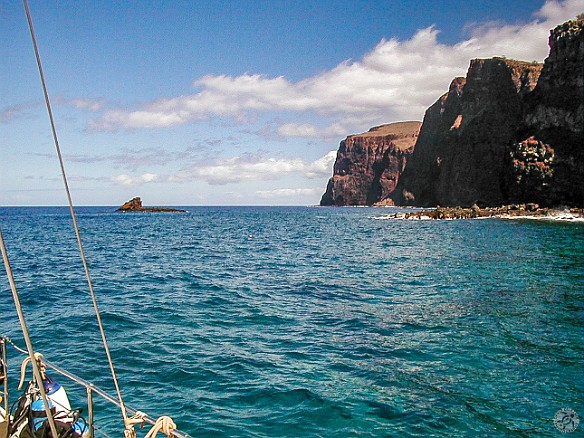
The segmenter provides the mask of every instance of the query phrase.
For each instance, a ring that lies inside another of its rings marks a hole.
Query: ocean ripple
[[[126,402],[155,416],[171,414],[180,428],[193,436],[233,437],[304,436],[425,436],[557,436],[552,420],[556,410],[567,406],[582,414],[584,282],[584,229],[581,224],[498,220],[433,222],[377,221],[384,211],[375,209],[188,207],[189,213],[178,215],[117,215],[100,208],[80,208],[79,219],[102,315]],[[50,360],[114,393],[66,209],[54,208],[19,209],[0,208],[2,226],[35,346]],[[1,283],[0,331],[23,345],[7,286]],[[113,436],[119,412],[96,400],[101,427]],[[10,356],[10,374],[13,384],[20,357]],[[72,397],[83,407],[84,392],[71,389]]]

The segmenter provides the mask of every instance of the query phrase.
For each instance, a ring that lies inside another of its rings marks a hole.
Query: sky
[[[138,195],[146,205],[318,205],[330,177],[338,145],[345,137],[385,123],[423,119],[425,110],[447,90],[452,79],[466,74],[471,59],[498,56],[542,63],[548,53],[548,35],[552,28],[584,11],[584,0],[420,0],[416,1],[330,0],[297,1],[289,0],[130,1],[77,1],[29,0],[73,201],[77,205],[119,205]],[[23,6],[17,0],[0,0],[0,206],[66,205],[66,199]]]

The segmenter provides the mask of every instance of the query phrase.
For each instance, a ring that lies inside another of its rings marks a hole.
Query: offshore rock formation
[[[118,208],[115,212],[133,212],[131,213],[139,212],[137,213],[146,212],[186,212],[186,210],[182,210],[173,208],[163,207],[143,207],[141,197],[135,197]]]
[[[548,206],[563,204],[581,206],[584,201],[583,77],[584,51],[582,17],[552,29],[550,40],[550,55],[543,65],[498,58],[472,61],[466,78],[456,78],[451,85],[450,90],[427,110],[415,150],[392,197],[398,205],[429,206],[470,206],[474,204],[485,206],[532,202]]]
[[[320,206],[374,205],[393,205],[393,201],[389,196],[395,189],[416,142],[421,122],[399,122],[373,128],[366,133],[348,136],[340,145],[334,167],[334,174],[328,183],[326,191],[322,197]]]
[[[127,211],[131,211],[142,210],[143,208],[142,201],[140,197],[136,197],[126,202],[116,210],[122,212]]]

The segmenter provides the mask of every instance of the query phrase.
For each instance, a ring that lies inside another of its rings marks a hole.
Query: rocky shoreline
[[[584,209],[580,208],[542,208],[538,204],[530,203],[528,204],[516,204],[497,207],[488,207],[482,208],[476,205],[469,208],[459,207],[440,207],[430,210],[424,210],[408,212],[398,212],[390,216],[395,219],[414,220],[447,220],[462,219],[485,218],[555,218],[562,217],[574,219],[584,219]]]

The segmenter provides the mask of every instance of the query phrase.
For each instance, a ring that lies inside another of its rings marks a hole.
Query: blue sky
[[[455,1],[261,1],[83,1],[75,2],[29,0],[74,200],[77,205],[118,205],[137,195],[148,205],[317,205],[329,179],[339,142],[349,134],[363,132],[379,124],[423,118],[424,110],[446,91],[452,78],[465,75],[470,59],[497,56],[540,62],[548,55],[547,39],[550,28],[584,11],[583,0],[546,1],[523,0]],[[0,205],[62,205],[66,202],[22,5],[12,0],[0,2]]]

